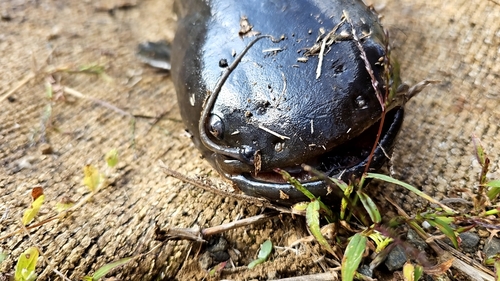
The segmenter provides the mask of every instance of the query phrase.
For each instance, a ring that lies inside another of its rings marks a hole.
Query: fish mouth
[[[379,129],[380,120],[360,135],[314,159],[304,163],[329,176],[346,181],[360,178],[364,171]],[[262,171],[256,174],[252,171],[233,173],[228,169],[227,165],[221,163],[221,157],[215,161],[217,168],[221,174],[235,183],[238,188],[245,194],[256,197],[263,198],[280,205],[289,206],[296,203],[309,200],[305,195],[283,179],[281,175],[273,171]],[[375,150],[370,166],[370,171],[379,170],[387,160],[394,146],[397,135],[402,125],[404,117],[404,107],[397,107],[386,113],[385,121],[379,143]],[[293,167],[276,167],[284,170],[301,182],[304,187],[316,196],[328,201],[334,201],[338,199],[335,192],[329,194],[327,185],[324,181],[314,177],[303,170],[301,166]]]

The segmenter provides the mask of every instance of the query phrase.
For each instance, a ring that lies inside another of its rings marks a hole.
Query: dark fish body
[[[279,168],[285,169],[301,180],[309,190],[319,196],[325,196],[328,190],[322,181],[309,179],[300,164],[308,164],[332,176],[340,176],[345,180],[361,174],[375,139],[382,108],[373,88],[373,83],[362,55],[366,55],[381,93],[385,95],[387,87],[396,88],[399,81],[395,78],[387,85],[384,62],[386,57],[387,37],[374,12],[357,0],[316,1],[310,0],[293,1],[275,0],[238,1],[226,0],[211,1],[180,0],[175,3],[179,20],[175,39],[172,45],[172,75],[183,120],[197,147],[219,172],[234,182],[244,192],[250,195],[267,198],[282,204],[289,204],[306,199],[302,194],[283,181],[272,169]],[[380,141],[386,152],[390,152],[403,118],[403,98],[391,100],[385,126],[385,132]],[[378,168],[387,160],[381,148],[376,151],[372,167]],[[202,114],[209,97],[215,93],[216,97],[205,118]],[[234,61],[251,43],[256,43],[249,47],[239,63]],[[318,50],[326,39],[323,54]],[[253,42],[260,35],[270,36]],[[398,77],[399,73],[390,73],[391,77]],[[219,83],[226,73],[228,79]],[[361,44],[364,54],[359,49]]]

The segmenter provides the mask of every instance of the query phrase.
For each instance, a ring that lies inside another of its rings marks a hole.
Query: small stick
[[[283,135],[280,134],[276,132],[261,125],[258,126],[258,127],[263,130],[283,140],[285,140],[290,139],[290,137]]]
[[[428,80],[426,79],[410,87],[406,94],[405,99],[408,100],[409,100],[417,94],[421,92],[427,85],[432,84],[438,84],[442,81],[436,80]]]
[[[324,273],[321,273],[309,275],[299,276],[287,278],[279,279],[275,279],[275,281],[337,281],[341,280],[337,274],[333,272],[328,272]]]
[[[108,102],[102,100],[87,96],[78,91],[68,87],[64,87],[63,90],[66,93],[78,98],[89,100],[103,106],[113,110],[123,115],[127,116],[134,117],[133,115],[115,106]]]
[[[160,241],[175,240],[187,240],[199,242],[206,242],[206,238],[211,236],[225,232],[234,229],[267,221],[279,215],[279,212],[275,211],[255,216],[227,223],[212,227],[201,229],[199,227],[185,228],[168,228],[156,234],[160,237],[156,239]]]
[[[4,101],[18,90],[36,76],[34,72],[31,72],[23,78],[18,84],[5,94],[4,95],[0,97],[0,103]]]
[[[242,194],[229,193],[224,191],[222,191],[207,184],[203,183],[198,180],[185,176],[176,171],[169,168],[161,161],[159,161],[159,166],[163,169],[165,174],[176,178],[186,183],[192,184],[194,186],[219,196],[228,197],[247,202],[278,211],[282,213],[287,213],[291,214],[302,215],[302,214],[298,212],[291,209],[277,206],[273,205],[267,200],[254,197]]]
[[[321,44],[320,51],[318,57],[319,59],[316,72],[316,79],[319,79],[321,75],[322,66],[324,55],[324,53],[326,45],[326,40],[327,38],[325,37]]]
[[[263,214],[243,219],[228,223],[213,227],[202,229],[201,232],[202,237],[210,236],[224,232],[241,227],[254,224],[260,223],[266,221],[279,215],[279,212],[272,212]]]

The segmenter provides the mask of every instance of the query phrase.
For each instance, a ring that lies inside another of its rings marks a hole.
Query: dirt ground
[[[46,224],[26,234],[18,234],[0,241],[0,249],[11,256],[0,265],[0,271],[11,272],[20,253],[35,243],[43,250],[43,260],[38,263],[40,280],[59,280],[54,268],[71,280],[79,280],[105,264],[126,257],[151,252],[108,274],[120,280],[198,280],[206,278],[207,273],[199,268],[195,256],[197,248],[187,242],[171,241],[162,245],[154,239],[155,224],[164,227],[208,227],[261,213],[261,208],[210,194],[165,175],[158,164],[160,160],[173,169],[191,176],[205,176],[216,185],[228,185],[199,155],[184,132],[177,107],[174,89],[168,75],[145,66],[135,56],[137,43],[174,38],[175,22],[171,0],[60,1],[2,0],[0,4],[0,183],[0,237],[20,229],[20,217],[31,202],[30,191],[35,186],[43,186],[46,197],[40,220],[54,214],[53,207],[64,197],[77,201],[90,192],[82,183],[84,166],[89,163],[105,171],[103,156],[114,147],[120,152],[120,164],[107,176],[110,184],[68,218]],[[378,0],[372,2],[384,17],[382,22],[391,31],[396,53],[402,66],[404,80],[412,84],[424,79],[442,80],[441,84],[432,86],[408,103],[405,123],[392,159],[390,170],[393,176],[416,186],[438,199],[461,195],[456,188],[474,188],[480,167],[474,159],[471,137],[475,135],[482,140],[492,160],[490,177],[499,179],[498,166],[500,144],[497,140],[499,119],[500,19],[500,6],[488,0],[402,0],[398,1]],[[260,244],[269,238],[275,246],[284,247],[307,234],[301,219],[282,216],[266,223],[230,231],[224,235],[231,247],[243,253],[236,266],[246,265],[256,257]],[[219,278],[239,280],[277,278],[324,272],[318,262],[322,254],[316,245],[304,244],[296,251],[275,251],[271,261],[252,270],[238,269],[226,272]],[[390,197],[411,214],[425,205],[413,195],[389,185],[373,185],[379,205],[386,205],[383,196]],[[77,68],[92,65],[104,66],[107,77],[56,70]],[[69,88],[83,94],[87,99],[55,91],[53,101],[47,98],[46,83]],[[90,99],[99,99],[116,107],[105,106]],[[124,3],[133,4],[128,8],[117,8]],[[395,214],[388,210],[387,218]]]

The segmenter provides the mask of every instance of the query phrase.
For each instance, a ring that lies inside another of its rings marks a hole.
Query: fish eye
[[[221,118],[218,116],[214,114],[213,113],[210,117],[208,124],[208,130],[216,139],[221,140],[223,139],[224,131],[224,124]]]

